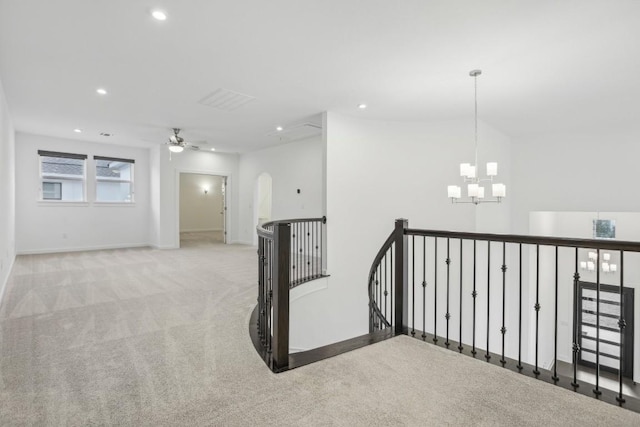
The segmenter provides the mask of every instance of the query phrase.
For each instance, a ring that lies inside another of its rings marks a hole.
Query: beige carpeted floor
[[[172,251],[136,249],[18,257],[0,311],[0,425],[68,425],[287,426],[340,425],[344,426],[407,425],[621,425],[640,425],[640,415],[402,336],[279,375],[272,374],[254,351],[248,335],[247,322],[256,298],[256,253],[254,247],[213,244],[195,239],[183,242],[183,249]]]

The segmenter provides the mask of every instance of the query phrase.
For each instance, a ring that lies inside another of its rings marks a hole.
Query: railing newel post
[[[408,332],[408,238],[404,232],[408,227],[408,219],[397,219],[395,223],[395,238],[394,238],[396,249],[394,290],[395,294],[395,302],[394,313],[395,320],[394,333],[401,334]]]
[[[273,313],[273,332],[272,351],[274,368],[279,369],[283,369],[288,367],[289,348],[289,293],[290,279],[291,235],[291,225],[288,223],[276,223],[273,232],[273,241],[275,260],[273,264],[273,295],[272,299]]]

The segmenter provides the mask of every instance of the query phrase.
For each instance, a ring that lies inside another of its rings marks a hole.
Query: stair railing
[[[614,240],[563,238],[409,229],[407,219],[397,219],[395,228],[376,255],[368,277],[369,311],[369,329],[371,333],[384,329],[392,329],[393,334],[405,334],[474,357],[481,357],[488,362],[618,405],[640,411],[640,401],[623,393],[623,378],[633,372],[633,361],[630,351],[633,347],[633,334],[628,333],[634,324],[629,309],[633,304],[633,289],[625,287],[625,265],[633,261],[640,265],[640,243]],[[571,366],[559,373],[558,336],[559,326],[570,327]],[[559,325],[559,290],[569,298],[572,308],[571,321]],[[591,361],[595,371],[594,385],[579,381],[577,365]],[[603,369],[617,373],[617,390],[611,391],[601,387],[600,379]],[[615,274],[600,264],[607,250],[609,262],[616,262]],[[595,268],[585,270],[588,252],[595,261]],[[581,281],[581,272],[596,282],[592,285]],[[530,316],[530,336],[522,319]],[[542,367],[541,350],[549,363]],[[529,352],[522,350],[530,341]],[[523,301],[529,301],[530,307],[523,307]],[[636,264],[629,275],[638,269]]]
[[[269,367],[276,372],[286,370],[289,364],[289,292],[291,288],[324,276],[325,267],[323,254],[324,250],[326,217],[318,218],[282,220],[268,222],[257,227],[258,241],[258,303],[252,317],[251,327],[256,326],[255,334],[251,331],[255,346]]]

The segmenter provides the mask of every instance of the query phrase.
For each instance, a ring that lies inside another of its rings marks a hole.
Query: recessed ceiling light
[[[277,127],[276,128],[277,131],[282,131],[283,129],[283,127],[279,126]]]
[[[82,130],[78,128],[77,128],[73,130],[75,131],[73,132],[78,133],[82,133]]]
[[[211,148],[210,151],[215,151],[215,148]]]
[[[106,95],[107,93],[107,91],[106,90],[102,88],[99,88],[95,91],[99,94],[102,95]]]
[[[358,107],[360,109],[366,109],[367,107],[367,105],[365,104],[359,104]]]
[[[155,10],[151,12],[153,17],[154,18],[159,21],[164,21],[168,18],[167,17],[166,13],[160,10]]]

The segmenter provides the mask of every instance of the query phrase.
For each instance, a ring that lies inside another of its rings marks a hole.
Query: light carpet
[[[640,415],[403,336],[278,375],[271,373],[253,349],[248,333],[248,320],[257,296],[255,247],[214,244],[196,240],[181,250],[131,249],[59,254],[20,256],[16,261],[0,311],[0,425],[131,425],[221,426],[270,425],[280,426],[495,425],[640,425]]]

